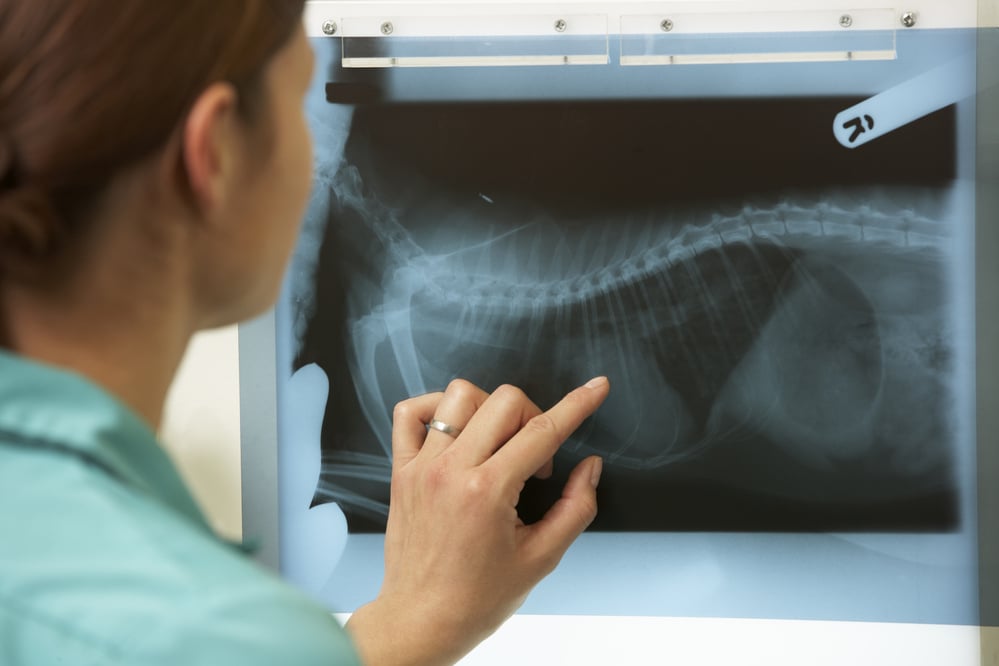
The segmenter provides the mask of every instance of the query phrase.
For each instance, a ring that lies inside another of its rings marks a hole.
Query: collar
[[[209,525],[150,427],[132,411],[108,393],[80,375],[32,361],[0,350],[0,446],[7,445],[44,448],[57,453],[77,456],[103,470],[123,483],[170,507],[211,534]]]

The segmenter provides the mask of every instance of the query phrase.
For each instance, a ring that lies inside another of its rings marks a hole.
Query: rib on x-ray
[[[520,510],[535,519],[556,496],[574,462],[595,453],[606,460],[598,529],[880,530],[953,528],[956,520],[953,438],[955,399],[954,234],[948,219],[948,158],[914,173],[911,161],[940,159],[939,153],[858,153],[854,176],[822,162],[836,149],[820,144],[768,160],[764,138],[732,139],[748,129],[733,118],[734,127],[672,142],[673,151],[608,155],[593,145],[593,130],[615,114],[581,104],[571,109],[541,105],[521,112],[441,107],[356,111],[344,159],[326,167],[322,211],[328,223],[308,303],[298,362],[317,361],[331,377],[333,391],[324,428],[324,465],[315,501],[338,501],[354,530],[382,529],[387,512],[392,405],[402,398],[442,388],[459,376],[490,390],[502,383],[518,384],[543,408],[589,377],[606,373],[614,386],[608,402],[562,447],[553,481],[528,485]],[[619,110],[618,129],[642,137],[645,114]],[[482,153],[475,138],[501,132],[511,145]],[[748,113],[746,123],[775,118],[773,110]],[[496,121],[513,113],[519,138]],[[561,151],[557,170],[544,154]]]

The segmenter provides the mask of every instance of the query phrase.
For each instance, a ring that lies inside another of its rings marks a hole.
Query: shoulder
[[[348,638],[328,612],[175,511],[113,480],[101,471],[59,455],[40,461],[41,454],[0,447],[0,534],[0,641],[14,664],[59,663],[59,657],[69,655],[75,664],[84,655],[94,655],[87,663],[198,664],[238,663],[250,666],[275,663],[316,664],[353,664],[357,662]]]

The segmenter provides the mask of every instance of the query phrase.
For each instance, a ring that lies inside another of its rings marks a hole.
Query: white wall
[[[161,438],[212,525],[220,535],[237,540],[241,534],[241,525],[238,343],[237,328],[231,327],[201,334],[195,338],[184,360],[167,402]]]
[[[979,0],[979,25],[983,27],[995,27],[999,26],[999,3],[995,0]]]

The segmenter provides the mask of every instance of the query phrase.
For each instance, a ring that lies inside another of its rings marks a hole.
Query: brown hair
[[[206,86],[217,81],[230,81],[240,91],[240,111],[251,120],[261,99],[257,92],[263,70],[275,52],[287,42],[300,21],[304,0],[178,0],[151,2],[136,0],[0,0],[0,280],[14,260],[43,261],[79,232],[80,220],[117,172],[162,147]]]

